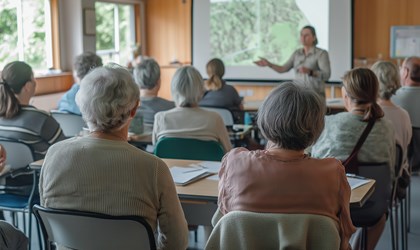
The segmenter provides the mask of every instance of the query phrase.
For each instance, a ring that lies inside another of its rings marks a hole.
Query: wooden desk
[[[218,194],[218,181],[208,177],[208,178],[203,179],[185,186],[176,186],[177,193],[181,200],[186,200],[206,202],[217,202]],[[374,191],[375,179],[370,182],[353,190],[352,191],[350,199],[350,205],[354,207],[361,207]],[[167,159],[162,159],[169,167],[178,166],[191,167],[190,164],[198,163],[203,161],[191,160]],[[40,170],[43,164],[43,160],[39,160],[30,164],[31,169]]]
[[[345,111],[344,103],[343,102],[342,98],[327,98],[326,100],[327,110],[327,114],[333,114]],[[260,100],[256,101],[246,101],[243,103],[244,107],[244,111],[249,112],[257,112],[259,107],[262,105],[263,100]]]
[[[186,198],[195,200],[208,201],[217,201],[218,193],[218,181],[206,178],[199,181],[190,184],[186,186],[176,186],[178,194],[181,199]],[[351,191],[350,204],[353,207],[361,207],[366,201],[374,191],[375,179],[370,182]],[[201,162],[202,161],[185,160],[167,159],[163,159],[166,164],[170,167],[175,166],[183,166],[188,167],[188,165]]]
[[[187,222],[191,225],[204,225],[211,226],[211,218],[217,209],[218,189],[218,180],[209,177],[185,186],[175,186],[182,205]],[[374,190],[375,181],[373,179],[371,182],[355,189],[351,192],[350,203],[350,207],[361,207],[369,197],[370,197]],[[189,167],[190,164],[198,163],[202,161],[191,160],[163,159],[163,160],[169,167],[178,166],[182,166]],[[32,169],[40,170],[44,160],[40,160],[29,164]]]

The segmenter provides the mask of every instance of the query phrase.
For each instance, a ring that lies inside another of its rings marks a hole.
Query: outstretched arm
[[[269,67],[276,71],[276,72],[281,73],[288,71],[292,67],[288,67],[289,62],[288,62],[284,65],[280,66],[272,63],[265,58],[260,57],[260,60],[256,61],[254,61],[255,64],[261,67]]]

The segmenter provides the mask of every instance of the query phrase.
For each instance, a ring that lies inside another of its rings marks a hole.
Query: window
[[[52,66],[51,24],[50,13],[50,0],[0,0],[0,70],[9,62],[19,60],[27,62],[36,71],[45,70]]]
[[[95,2],[96,20],[96,53],[102,57],[104,63],[113,62],[126,66],[128,62],[132,59],[132,52],[135,42],[134,5],[125,4],[115,4],[113,3]]]

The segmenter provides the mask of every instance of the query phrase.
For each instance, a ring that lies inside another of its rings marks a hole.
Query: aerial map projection
[[[218,57],[222,59],[226,65],[233,65],[237,66],[246,65],[250,65],[260,56],[267,57],[271,61],[281,64],[287,61],[293,51],[300,47],[299,37],[301,28],[305,25],[309,24],[307,17],[299,7],[296,0],[210,0],[210,53],[212,57]]]

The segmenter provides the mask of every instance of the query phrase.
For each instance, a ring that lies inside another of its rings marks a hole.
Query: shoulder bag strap
[[[359,151],[366,139],[371,130],[372,129],[375,122],[375,119],[373,119],[369,121],[368,124],[364,130],[357,143],[353,150],[349,156],[344,162],[343,160],[343,165],[345,166],[350,162],[352,161],[354,157],[357,157]]]

